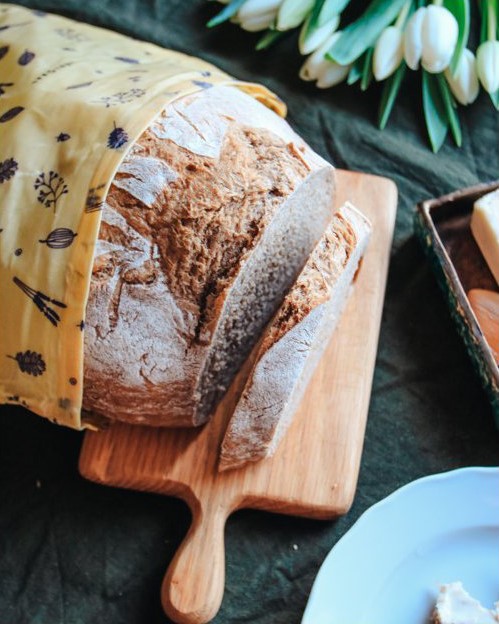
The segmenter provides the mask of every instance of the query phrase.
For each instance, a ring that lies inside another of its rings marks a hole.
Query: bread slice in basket
[[[170,104],[140,138],[118,170],[104,207],[86,314],[84,409],[112,419],[155,426],[196,426],[206,422],[296,278],[331,218],[334,192],[334,169],[313,152],[280,117],[245,93],[228,86],[210,88]]]
[[[330,339],[344,306],[370,236],[371,226],[368,220],[350,204],[346,203],[337,212],[267,329],[262,340],[256,348],[255,362],[247,380],[241,397],[230,420],[222,442],[219,466],[220,470],[236,468],[272,455],[290,424],[312,374]]]

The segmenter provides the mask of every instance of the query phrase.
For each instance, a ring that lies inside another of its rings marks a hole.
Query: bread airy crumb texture
[[[171,103],[139,139],[121,165],[104,206],[86,314],[84,409],[116,420],[159,426],[194,426],[206,421],[304,264],[331,217],[334,187],[333,168],[310,150],[286,122],[252,98],[232,87],[215,87]]]
[[[353,280],[367,244],[371,229],[369,221],[348,202],[334,216],[327,230],[317,245],[266,331],[254,355],[255,362],[240,399],[230,420],[222,442],[219,469],[224,470],[236,468],[272,455],[290,424],[313,372],[330,339],[345,303]]]
[[[499,621],[499,603],[495,603],[495,608],[491,610],[485,608],[465,590],[461,582],[460,581],[442,585],[432,615],[431,622],[434,624],[497,624]]]

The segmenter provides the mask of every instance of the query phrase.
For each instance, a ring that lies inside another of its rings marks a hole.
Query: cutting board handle
[[[163,608],[168,616],[174,621],[180,624],[204,624],[213,619],[220,607],[223,598],[225,579],[224,529],[229,511],[214,499],[211,503],[191,505],[192,521],[188,534],[180,546],[169,567],[163,582],[161,592]]]

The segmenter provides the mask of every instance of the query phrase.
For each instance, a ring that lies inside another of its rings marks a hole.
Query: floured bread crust
[[[104,206],[87,308],[85,339],[85,362],[84,409],[113,419],[153,425],[192,426],[195,408],[194,392],[216,321],[229,289],[279,207],[314,170],[329,166],[303,143],[284,121],[249,96],[229,87],[216,87],[171,104],[143,134],[119,169]]]

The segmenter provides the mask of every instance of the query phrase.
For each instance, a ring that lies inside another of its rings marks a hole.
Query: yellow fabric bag
[[[78,429],[90,425],[81,421],[84,322],[95,244],[99,229],[102,206],[113,177],[129,148],[168,102],[216,84],[229,84],[244,90],[284,117],[285,105],[263,86],[239,82],[202,60],[61,17],[6,4],[0,6],[0,395],[0,403],[18,403],[53,421]]]

